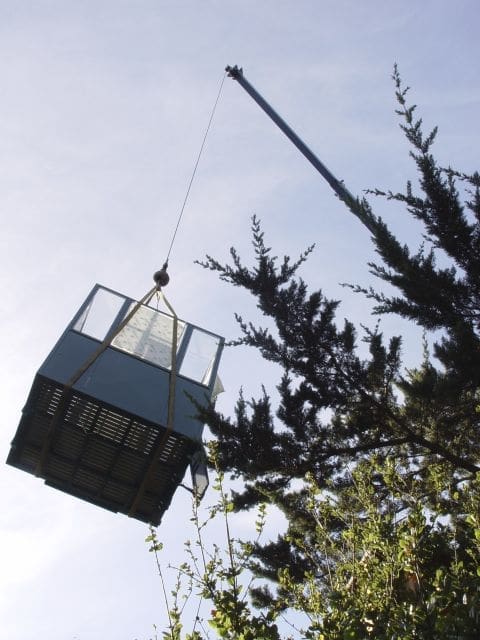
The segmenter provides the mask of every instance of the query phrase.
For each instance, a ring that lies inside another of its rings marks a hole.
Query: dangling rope
[[[187,189],[185,197],[180,211],[166,258],[164,267],[168,266],[168,263],[180,223],[181,222],[186,205],[190,192],[196,173],[202,154],[210,128],[212,123],[221,94],[227,73],[224,73],[220,86],[209,120],[197,158],[194,167]]]

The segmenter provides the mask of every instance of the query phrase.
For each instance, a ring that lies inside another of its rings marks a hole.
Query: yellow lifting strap
[[[94,363],[98,358],[111,344],[115,338],[131,320],[141,306],[148,304],[159,289],[157,285],[144,295],[141,300],[137,302],[112,333],[107,336],[98,347],[84,363],[71,377],[66,383],[46,435],[35,471],[36,476],[42,475],[43,469],[54,434],[68,402],[69,397],[69,393],[74,385],[80,378]],[[171,311],[174,318],[174,333],[175,347],[172,351],[172,363],[176,361],[177,323],[178,325],[177,317],[169,303],[168,303],[160,290],[167,307]],[[174,395],[169,388],[169,397],[168,420],[171,420],[173,426]],[[175,383],[175,379],[176,373],[172,365],[173,379],[173,386]],[[172,385],[172,372],[171,374],[170,388]]]
[[[153,473],[163,449],[174,427],[175,401],[175,396],[177,372],[177,354],[178,332],[178,318],[173,308],[166,298],[162,290],[159,290],[159,294],[162,298],[164,303],[172,315],[173,319],[171,361],[168,402],[167,421],[166,430],[155,450],[142,482],[134,499],[128,514],[131,518],[134,515],[145,491],[147,485]]]

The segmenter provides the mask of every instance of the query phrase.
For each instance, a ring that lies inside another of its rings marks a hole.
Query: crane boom
[[[357,201],[341,181],[338,180],[283,119],[256,90],[246,79],[243,73],[243,69],[236,66],[226,66],[226,71],[230,77],[236,80],[261,108],[276,124],[307,159],[317,170],[329,184],[341,200],[343,200],[349,207],[354,208]]]

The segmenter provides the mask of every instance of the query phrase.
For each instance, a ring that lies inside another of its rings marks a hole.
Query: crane
[[[371,230],[370,217],[363,204],[355,197],[351,193],[345,186],[342,181],[338,180],[313,152],[263,97],[251,84],[245,77],[242,67],[234,66],[227,66],[225,70],[230,77],[238,82],[242,87],[290,140],[330,185],[338,197],[342,200],[367,228]]]

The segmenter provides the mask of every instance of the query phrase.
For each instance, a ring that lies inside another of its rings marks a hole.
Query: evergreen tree
[[[373,194],[403,203],[407,214],[421,221],[425,232],[419,249],[402,245],[366,200],[345,199],[346,206],[367,228],[380,260],[369,265],[373,275],[397,289],[391,297],[374,288],[350,287],[374,301],[374,314],[395,314],[420,326],[433,343],[430,351],[425,340],[423,360],[415,370],[404,371],[401,360],[401,337],[386,339],[378,329],[360,329],[352,322],[336,323],[337,303],[318,290],[311,293],[296,271],[308,257],[311,247],[293,264],[288,257],[278,262],[265,242],[259,221],[253,220],[254,267],[246,267],[235,249],[231,250],[232,264],[221,264],[209,255],[202,265],[218,273],[220,278],[251,293],[272,328],[261,328],[237,316],[242,335],[238,342],[253,347],[282,369],[279,407],[273,408],[266,390],[258,399],[247,400],[240,394],[233,419],[223,416],[212,407],[201,413],[217,440],[215,461],[221,471],[244,481],[244,490],[233,494],[234,509],[248,509],[265,502],[277,505],[287,517],[288,528],[274,543],[252,545],[250,565],[254,573],[277,584],[273,592],[268,586],[254,591],[255,602],[272,612],[292,607],[310,611],[312,623],[307,638],[401,637],[476,637],[478,611],[479,508],[480,428],[480,174],[467,175],[438,165],[431,150],[437,130],[425,136],[395,68],[394,77],[401,127],[411,145],[411,156],[418,172],[419,191],[409,182],[404,193],[375,190]],[[368,342],[369,356],[359,356],[358,339]],[[408,617],[413,635],[395,635],[405,624]],[[377,588],[378,603],[368,592]]]

